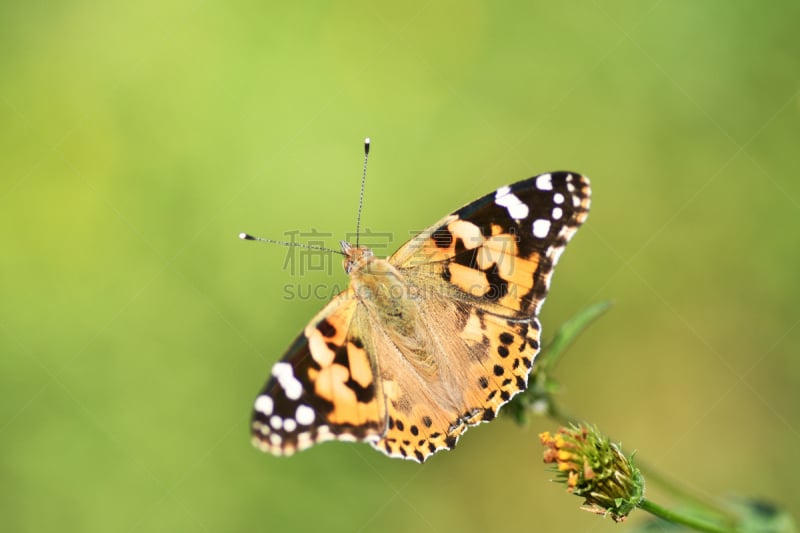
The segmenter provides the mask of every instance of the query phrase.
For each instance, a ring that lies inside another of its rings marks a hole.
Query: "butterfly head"
[[[344,270],[348,274],[360,269],[374,257],[374,254],[370,248],[363,246],[354,246],[350,243],[342,240],[340,243],[342,251],[345,255],[343,263]]]

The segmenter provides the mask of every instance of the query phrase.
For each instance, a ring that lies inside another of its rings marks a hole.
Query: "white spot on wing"
[[[302,394],[302,385],[299,380],[295,377],[293,368],[288,362],[278,362],[273,366],[272,375],[276,378],[283,389],[287,397],[292,400],[298,400]]]
[[[555,193],[553,197],[554,202],[557,204],[562,204],[565,200],[564,195],[560,193]]]
[[[293,371],[292,367],[289,363],[281,361],[274,364],[272,370],[272,375],[280,380],[281,376],[288,374],[289,375],[293,376]]]
[[[293,432],[296,428],[297,427],[297,423],[292,419],[286,419],[283,423],[283,429],[287,432]]]
[[[529,208],[514,194],[507,193],[503,196],[496,197],[495,202],[498,205],[505,207],[508,211],[510,217],[516,220],[523,219],[529,215]],[[501,192],[498,189],[498,194]]]
[[[522,203],[520,203],[512,206],[508,206],[508,210],[510,215],[513,219],[518,220],[526,218],[529,214],[529,210],[528,206]]]
[[[495,198],[499,198],[509,193],[511,189],[510,190],[510,186],[504,186],[500,188],[496,191],[496,193]]]
[[[306,405],[300,405],[297,409],[295,414],[295,418],[297,423],[303,425],[310,425],[314,422],[315,416],[314,410],[310,407]]]
[[[273,400],[268,396],[264,395],[260,395],[255,402],[255,410],[267,416],[271,415],[274,407]]]
[[[562,217],[563,213],[563,210],[559,207],[554,207],[552,211],[552,218],[556,220],[558,220]]]
[[[549,174],[544,174],[536,178],[536,188],[543,191],[547,190],[548,191],[553,189],[552,183],[552,179],[551,174],[547,173]]]
[[[538,219],[533,222],[533,226],[532,228],[534,236],[542,239],[546,238],[549,232],[551,224],[549,220],[543,219]]]
[[[298,447],[302,449],[309,447],[313,444],[309,432],[298,433],[297,437]]]
[[[279,430],[281,429],[283,425],[283,421],[279,416],[275,415],[273,415],[270,419],[270,424],[275,430]]]
[[[287,398],[293,400],[297,400],[301,397],[302,393],[302,386],[298,380],[294,379],[294,381],[288,382],[284,388]]]

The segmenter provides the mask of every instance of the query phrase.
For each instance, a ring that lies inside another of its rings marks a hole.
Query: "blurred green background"
[[[249,444],[248,425],[252,401],[276,360],[324,300],[285,298],[286,285],[343,285],[343,271],[296,273],[284,268],[287,249],[239,241],[240,230],[279,239],[293,230],[329,232],[331,247],[354,229],[364,136],[374,140],[363,220],[366,227],[399,235],[394,244],[465,203],[504,184],[549,170],[570,169],[590,175],[594,191],[592,215],[562,258],[542,318],[546,338],[562,322],[591,303],[612,298],[617,305],[580,339],[558,369],[565,409],[594,423],[673,478],[706,495],[755,495],[797,511],[797,451],[800,447],[800,231],[800,95],[800,3],[735,1],[428,2],[186,2],[5,2],[0,10],[0,484],[0,529],[7,531],[281,531],[300,528],[330,531],[625,531],[645,518],[640,512],[622,526],[577,510],[581,502],[548,481],[536,433],[556,426],[543,418],[522,429],[505,419],[470,430],[454,452],[439,454],[423,466],[387,458],[363,444],[328,443],[285,460],[263,455]],[[667,504],[666,495],[652,487],[648,495]]]

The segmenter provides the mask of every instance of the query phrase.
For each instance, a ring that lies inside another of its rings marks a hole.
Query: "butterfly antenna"
[[[343,251],[328,248],[322,246],[310,245],[303,243],[288,241],[282,241],[254,236],[247,233],[240,233],[239,238],[243,240],[249,240],[276,244],[289,247],[296,247],[314,250],[330,252],[341,255],[345,255]]]
[[[359,203],[357,215],[356,240],[356,249],[359,245],[360,235],[360,223],[363,205],[368,158],[370,146],[370,138],[366,138],[364,142],[364,159],[362,176]]]

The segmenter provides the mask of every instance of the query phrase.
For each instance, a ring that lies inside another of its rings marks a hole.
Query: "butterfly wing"
[[[553,269],[568,242],[588,215],[590,204],[589,178],[572,172],[554,172],[537,176],[501,188],[467,205],[446,217],[404,245],[390,258],[390,262],[402,270],[426,270],[429,275],[438,276],[496,314],[513,318],[527,318],[536,315],[548,292]]]
[[[271,377],[255,401],[251,424],[251,432],[254,445],[260,449],[278,455],[288,455],[323,441],[335,439],[352,441],[378,438],[384,432],[386,421],[384,397],[375,378],[375,359],[368,356],[360,335],[355,329],[352,318],[358,305],[350,289],[336,297],[312,320],[291,346],[284,358],[273,366]]]
[[[374,446],[388,455],[422,461],[440,449],[452,448],[468,426],[493,419],[500,407],[525,388],[533,361],[539,350],[540,325],[536,316],[547,294],[553,269],[569,240],[587,217],[590,203],[589,180],[585,177],[571,172],[554,172],[533,177],[499,189],[456,211],[421,233],[403,246],[389,259],[418,294],[419,311],[430,323],[430,332],[439,339],[439,379],[452,381],[438,392],[439,401],[416,402],[414,396],[421,387],[413,373],[384,367],[384,381],[391,384],[387,389],[388,430]]]

